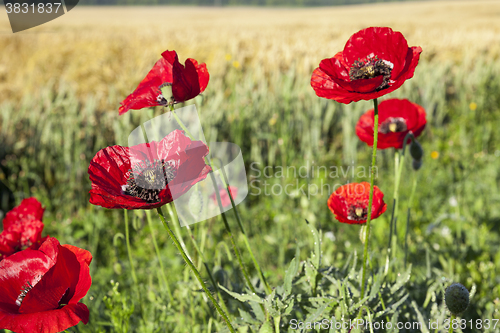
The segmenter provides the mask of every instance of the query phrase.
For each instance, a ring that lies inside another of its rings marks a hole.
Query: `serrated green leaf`
[[[308,315],[305,320],[305,322],[312,322],[316,321],[330,304],[334,302],[332,301],[329,302],[324,304],[318,308],[313,313]]]
[[[310,223],[306,220],[308,226],[310,230],[313,235],[314,245],[314,249],[312,253],[311,254],[311,261],[317,270],[318,269],[319,269],[321,261],[321,243],[319,235],[315,227]]]
[[[253,312],[256,317],[260,322],[264,322],[265,320],[265,315],[260,305],[256,302],[250,301],[249,304],[251,307]]]
[[[282,315],[283,316],[288,316],[291,312],[293,309],[294,303],[294,299],[291,299],[290,303],[286,306],[285,310]]]
[[[252,315],[248,312],[240,308],[238,310],[241,317],[245,323],[252,324],[260,324],[260,321],[259,321],[252,317]]]
[[[292,286],[293,278],[297,275],[299,267],[299,263],[297,259],[298,258],[293,258],[286,273],[284,281],[284,297],[286,297],[290,294],[292,290]]]
[[[259,333],[274,333],[274,330],[271,323],[267,321],[260,327]]]
[[[234,292],[230,291],[223,286],[219,284],[219,287],[231,296],[236,299],[242,302],[247,302],[251,301],[259,303],[263,303],[264,301],[263,299],[256,295],[246,294],[241,294]]]

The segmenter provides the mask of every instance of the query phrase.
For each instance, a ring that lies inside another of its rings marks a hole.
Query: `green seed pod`
[[[419,142],[415,139],[413,139],[410,145],[410,153],[413,158],[417,160],[421,160],[423,155],[423,149]]]
[[[458,315],[466,310],[469,304],[469,291],[462,284],[458,283],[453,283],[446,289],[445,294],[445,302],[450,312],[454,315]]]
[[[413,159],[412,164],[412,166],[415,171],[420,169],[420,168],[422,165],[422,160],[419,160]]]

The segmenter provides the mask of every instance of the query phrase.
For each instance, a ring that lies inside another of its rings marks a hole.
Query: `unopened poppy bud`
[[[416,139],[413,139],[410,146],[410,153],[413,158],[417,160],[421,160],[423,155],[423,149],[422,147]]]
[[[422,164],[422,160],[419,160],[413,159],[412,163],[412,167],[415,171],[420,169],[423,163]]]
[[[458,315],[466,310],[469,304],[469,292],[466,287],[459,283],[453,283],[446,289],[445,294],[445,302],[450,312],[454,315]]]

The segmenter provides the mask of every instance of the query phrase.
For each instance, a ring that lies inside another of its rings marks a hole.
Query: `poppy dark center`
[[[176,175],[176,168],[163,160],[160,161],[151,162],[149,161],[145,162],[141,165],[135,166],[130,170],[130,174],[127,181],[127,185],[122,186],[123,193],[143,200],[149,203],[155,203],[161,201],[159,194]]]
[[[379,129],[379,133],[385,134],[392,133],[402,132],[407,131],[407,126],[406,121],[404,118],[400,117],[390,117],[380,124]]]
[[[358,221],[362,221],[367,219],[367,207],[364,207],[359,204],[352,204],[354,205],[350,205],[348,213],[348,219],[351,220]]]
[[[376,56],[372,57],[368,57],[364,60],[359,59],[354,62],[351,67],[349,71],[349,76],[351,81],[362,79],[370,79],[382,75],[383,79],[382,83],[378,86],[376,90],[381,90],[389,87],[389,82],[391,75],[392,67],[390,63],[386,61],[380,59]]]

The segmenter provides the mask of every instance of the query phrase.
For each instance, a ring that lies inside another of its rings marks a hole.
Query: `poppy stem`
[[[407,261],[408,247],[408,238],[410,219],[410,215],[411,207],[416,188],[417,182],[417,176],[414,172],[413,183],[412,188],[409,200],[408,201],[408,206],[407,221],[405,237],[405,253],[404,266],[406,270]]]
[[[129,224],[128,212],[125,208],[124,210],[125,230],[125,238],[127,250],[129,261],[131,271],[131,275],[135,286],[136,291],[138,295],[140,308],[141,310],[141,314],[144,320],[144,314],[142,306],[142,299],[137,277],[135,270],[134,263],[133,265],[132,253],[130,243],[129,229],[128,222]]]
[[[221,301],[221,306],[225,312],[229,312],[223,301],[222,303],[222,296],[219,289],[207,264],[203,253],[197,244],[189,226],[190,225],[185,225],[188,232],[190,238],[208,274],[210,280],[218,296]],[[179,219],[175,216],[176,212],[172,209],[171,205],[167,205],[167,209],[171,218],[173,222]],[[174,228],[177,234],[177,237],[182,241],[181,234],[178,226],[174,223]],[[185,244],[181,244],[185,250],[186,248]],[[186,252],[187,255],[187,249]]]
[[[226,229],[231,239],[232,246],[245,279],[249,287],[253,293],[257,293],[251,282],[246,269],[243,264],[240,253],[237,247],[225,213],[223,210],[218,187],[213,171],[209,173],[214,187],[215,194],[221,213],[222,218]],[[224,167],[220,166],[226,182],[223,178],[222,181],[228,192],[233,208],[235,212],[240,229],[242,232],[245,244],[253,261],[260,278],[264,285],[267,293],[270,294],[271,290],[266,280],[265,279],[252,251],[241,222],[241,220],[235,204],[229,189],[229,185],[227,181],[227,177],[225,176]],[[170,105],[170,109],[176,121],[190,139],[195,141],[195,139],[181,120],[176,113],[174,107]],[[206,155],[205,159],[206,163],[210,165],[213,169],[210,158]],[[264,308],[261,304],[261,308],[264,309]]]
[[[169,286],[167,278],[165,274],[163,263],[161,259],[160,251],[156,240],[155,232],[151,217],[151,213],[150,210],[145,210],[146,216],[150,230],[150,231],[152,238],[153,243],[159,264],[161,277],[165,286],[167,293],[168,296],[171,304],[173,304],[174,300]]]
[[[375,171],[376,159],[377,148],[378,134],[378,100],[373,98],[374,108],[374,135],[373,146],[372,161],[370,183],[370,188],[367,218],[365,233],[364,242],[363,267],[362,272],[361,299],[364,297],[365,289],[366,264],[367,260],[369,244],[369,237],[371,217],[373,200],[374,186]]]
[[[190,268],[195,276],[207,295],[210,299],[219,313],[223,318],[230,332],[235,333],[235,331],[227,315],[221,307],[208,289],[202,278],[200,274],[192,262],[188,257],[184,251],[177,238],[170,227],[163,214],[161,207],[157,207],[157,211],[164,226],[166,230],[170,237],[173,241],[184,260]]]
[[[263,283],[267,294],[270,294],[272,291],[267,281],[264,276],[262,271],[255,257],[248,240],[245,230],[241,221],[241,217],[231,194],[229,185],[229,181],[223,166],[221,165],[220,169],[222,173],[223,177],[222,181],[225,187],[230,199],[239,227],[243,236],[243,239],[256,269],[259,275],[259,277]]]
[[[396,150],[395,155],[395,185],[394,190],[393,203],[390,226],[390,234],[389,239],[388,256],[390,252],[394,260],[396,256],[397,246],[397,221],[398,215],[399,193],[399,188],[401,180],[401,177],[405,159],[405,153],[408,139],[414,140],[414,136],[412,132],[408,132],[403,141],[403,147],[401,151],[401,157],[399,157],[399,151]]]
[[[455,315],[451,315],[450,320],[449,327],[449,331],[447,332],[452,333],[453,333],[453,320],[457,319],[456,318],[456,316]]]

